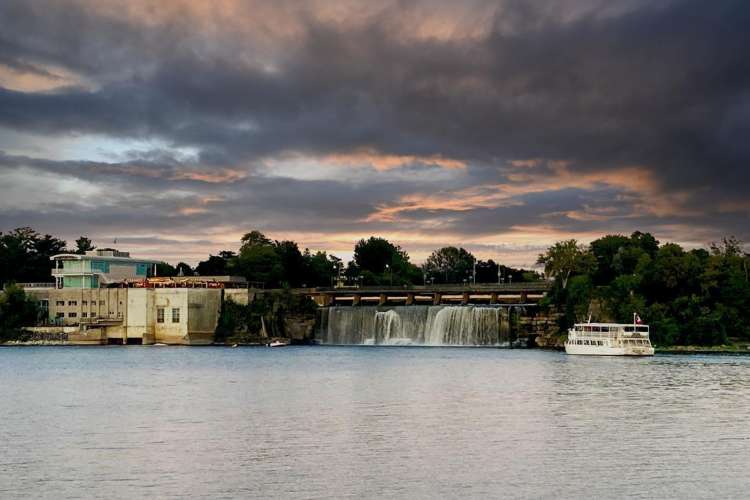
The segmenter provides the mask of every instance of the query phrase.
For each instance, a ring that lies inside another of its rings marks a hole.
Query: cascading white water
[[[451,306],[443,305],[435,306],[414,305],[383,308],[371,306],[336,306],[323,309],[318,337],[322,344],[355,344],[401,345],[408,344],[441,346],[446,345],[478,346],[485,345],[506,345],[509,341],[508,308],[485,306]]]

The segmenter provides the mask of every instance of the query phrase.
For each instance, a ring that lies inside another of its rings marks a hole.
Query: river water
[[[184,348],[132,347],[0,347],[0,498],[140,498],[234,498],[339,498],[354,497],[445,498],[490,497],[537,498],[692,498],[697,497],[746,498],[750,489],[750,356],[659,356],[643,359],[572,357],[556,352],[478,348],[369,347]]]

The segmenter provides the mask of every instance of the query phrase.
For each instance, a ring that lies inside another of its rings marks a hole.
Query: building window
[[[86,306],[88,305],[88,301],[86,300],[82,300],[82,306]]]
[[[97,313],[96,312],[92,312],[91,315],[92,319],[93,318],[97,316]]]
[[[65,301],[61,301],[60,300],[56,301],[56,306],[65,306]]]
[[[157,308],[157,323],[164,323],[164,308]]]
[[[68,301],[68,306],[77,306],[77,301]]]
[[[77,313],[75,312],[70,312],[69,314],[68,312],[68,317],[71,318],[75,318],[77,317]]]
[[[57,312],[56,314],[56,318],[63,318],[65,317],[65,313],[63,312]]]
[[[118,312],[117,315],[118,318],[121,318],[122,316],[122,312]]]
[[[86,318],[88,317],[87,312],[82,312],[82,318]]]
[[[179,323],[180,321],[180,309],[178,308],[172,308],[172,323]]]
[[[96,305],[96,301],[94,300],[92,300],[91,303],[92,306],[95,306]]]
[[[110,272],[110,266],[108,262],[104,261],[96,261],[96,260],[91,262],[91,268],[93,272],[108,273]]]

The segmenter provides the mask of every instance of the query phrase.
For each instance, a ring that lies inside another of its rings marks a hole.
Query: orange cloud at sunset
[[[328,155],[322,158],[322,161],[331,163],[337,165],[350,165],[354,166],[365,165],[371,166],[379,171],[385,171],[406,166],[412,164],[417,164],[425,166],[436,166],[446,169],[462,169],[466,168],[466,163],[462,161],[443,157],[439,155],[424,156],[383,154],[371,149],[362,149],[354,152],[334,154]]]

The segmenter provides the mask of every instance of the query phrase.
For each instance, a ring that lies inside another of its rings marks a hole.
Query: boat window
[[[648,332],[648,326],[640,326],[636,327],[636,330],[640,332]]]

